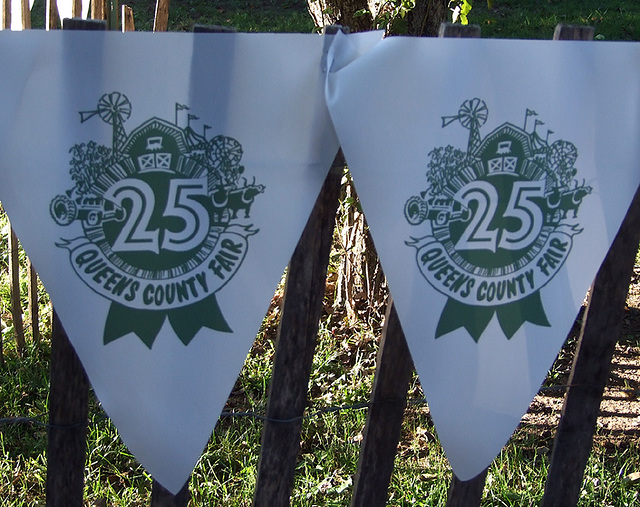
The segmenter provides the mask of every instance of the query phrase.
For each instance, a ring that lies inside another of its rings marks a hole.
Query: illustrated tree
[[[208,142],[207,153],[209,164],[215,171],[219,178],[221,183],[226,184],[236,184],[240,176],[244,171],[244,167],[240,163],[243,153],[242,147],[238,141],[230,137],[220,135],[215,137]]]
[[[430,191],[434,196],[445,192],[445,189],[450,180],[455,176],[457,167],[461,165],[463,160],[467,157],[467,153],[452,146],[434,148],[429,154],[430,160],[427,165],[428,169],[426,176],[430,184]]]
[[[548,160],[549,166],[553,169],[558,180],[559,185],[563,187],[569,187],[569,186],[577,172],[574,165],[577,159],[577,149],[572,143],[562,140],[558,140],[553,143],[550,148],[548,154]]]
[[[108,164],[111,158],[112,150],[93,141],[86,143],[76,144],[70,149],[71,157],[70,163],[71,167],[70,172],[72,178],[76,185],[77,192],[82,195],[91,192],[93,185]]]

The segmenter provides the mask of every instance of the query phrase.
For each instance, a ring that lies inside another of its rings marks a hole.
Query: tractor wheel
[[[425,200],[418,196],[413,196],[407,200],[404,209],[404,213],[407,220],[411,225],[418,225],[426,219],[428,210],[428,206]]]

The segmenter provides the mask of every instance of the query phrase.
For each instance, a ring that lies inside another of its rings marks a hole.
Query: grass
[[[314,23],[308,14],[304,0],[225,0],[219,1],[181,0],[170,3],[168,31],[192,31],[195,24],[233,27],[242,32],[285,32],[308,33],[315,31]],[[119,3],[128,5],[133,8],[135,29],[142,31],[152,31],[156,0],[131,0]],[[32,28],[45,28],[45,0],[35,0],[32,11]]]
[[[313,416],[304,421],[292,500],[295,506],[341,506],[349,503],[367,409],[351,409]],[[481,25],[484,37],[531,38],[550,39],[558,22],[594,25],[600,40],[640,40],[640,4],[635,1],[495,0],[491,10],[481,1],[476,2],[469,21]],[[351,322],[340,308],[323,317],[309,390],[309,413],[323,407],[346,405],[368,400],[373,380],[380,327],[379,318],[366,322]],[[261,422],[251,417],[222,417],[191,479],[192,505],[241,506],[251,505],[260,448]],[[5,417],[27,416],[46,422],[48,390],[50,308],[45,291],[40,291],[43,339],[38,345],[30,342],[24,358],[20,358],[15,348],[9,307],[6,233],[0,237],[0,305],[5,364],[0,371],[0,416]],[[389,505],[444,506],[451,472],[438,441],[426,405],[418,403],[407,407],[389,494]],[[140,506],[149,504],[151,479],[120,441],[116,430],[104,416],[96,399],[91,400],[85,479],[85,505]],[[489,469],[482,506],[535,506],[542,498],[553,439],[554,428],[523,424]],[[169,24],[173,31],[190,31],[194,23],[234,26],[241,31],[313,32],[314,28],[301,0],[284,1],[228,0],[217,2],[183,0],[171,4]],[[44,505],[46,473],[46,428],[36,423],[0,426],[0,497],[4,506]],[[640,444],[632,439],[614,443],[606,431],[600,429],[586,470],[580,505],[626,506],[639,504],[640,485],[623,479],[630,473],[640,470]],[[229,400],[226,409],[264,413],[274,352],[273,340],[278,318],[277,305],[268,315]],[[151,30],[155,2],[148,0],[132,0],[137,30]],[[568,345],[549,374],[550,385],[564,382],[573,350]],[[42,26],[44,1],[36,0],[34,26]],[[423,398],[419,383],[415,377],[409,395],[413,399]],[[626,344],[639,355],[638,336],[630,336]],[[6,217],[0,214],[0,227],[6,227]]]
[[[498,38],[547,39],[552,38],[555,26],[560,23],[594,26],[596,38],[600,40],[640,40],[640,4],[635,0],[608,1],[594,0],[571,1],[561,0],[493,0],[493,9],[489,9],[485,1],[476,1],[470,15],[470,23],[481,25],[483,37]]]
[[[313,23],[306,11],[306,4],[300,0],[287,0],[283,1],[271,0],[262,1],[254,0],[223,0],[219,2],[204,2],[200,0],[182,0],[171,5],[169,19],[169,31],[191,31],[194,24],[217,25],[235,27],[238,31],[247,32],[311,32],[315,29]],[[136,29],[151,30],[155,5],[155,1],[143,0],[133,0],[128,4],[134,9],[134,18]]]

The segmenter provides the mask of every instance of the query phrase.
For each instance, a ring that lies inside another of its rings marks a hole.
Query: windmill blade
[[[82,111],[79,113],[81,118],[81,123],[83,123],[99,113],[99,110],[96,110],[92,111]]]
[[[443,116],[442,119],[442,126],[443,128],[447,126],[453,122],[454,121],[459,119],[461,117],[458,115],[454,116]]]

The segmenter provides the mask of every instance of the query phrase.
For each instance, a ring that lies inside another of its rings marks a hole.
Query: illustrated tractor
[[[58,195],[52,201],[50,205],[50,212],[55,222],[60,225],[65,226],[69,225],[76,220],[80,220],[90,226],[95,226],[100,224],[105,221],[114,220],[120,222],[126,218],[126,213],[124,208],[118,207],[112,202],[97,196],[81,196],[74,199],[66,195]]]
[[[404,209],[404,213],[407,220],[411,225],[418,225],[427,220],[434,222],[437,226],[442,226],[451,221],[461,221],[465,222],[469,220],[471,214],[469,209],[462,206],[462,204],[452,199],[436,197],[425,199],[426,192],[422,192],[419,196],[413,196],[406,201]]]

